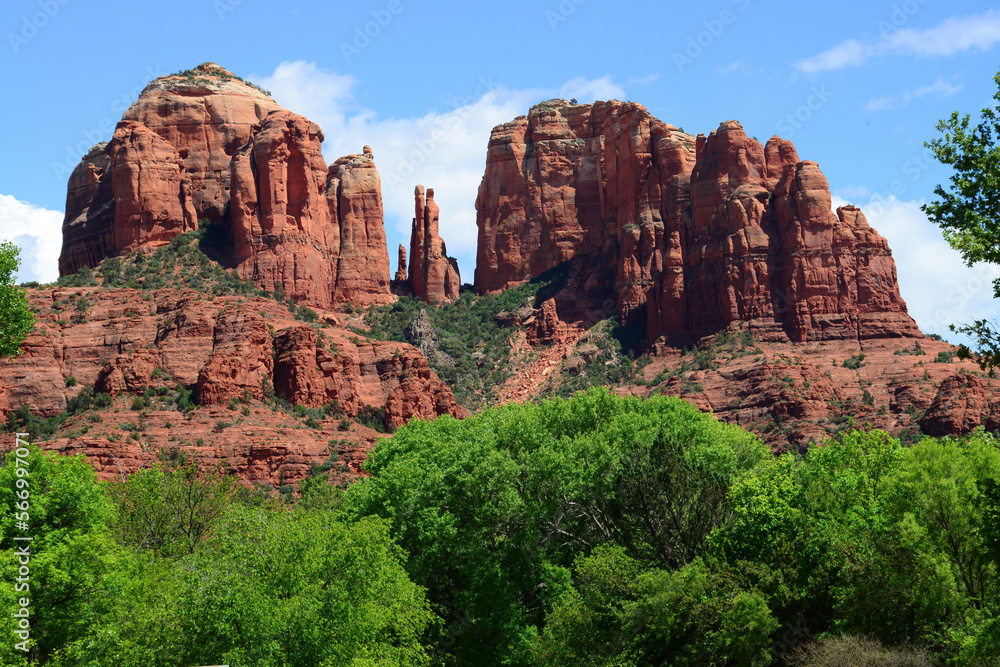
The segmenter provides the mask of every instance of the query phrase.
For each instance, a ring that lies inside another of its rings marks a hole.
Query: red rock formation
[[[343,157],[328,169],[321,152],[322,130],[309,120],[280,108],[270,97],[214,64],[207,63],[190,72],[160,78],[151,83],[123,117],[110,144],[95,146],[70,177],[60,270],[64,276],[118,253],[165,244],[176,235],[195,229],[200,218],[228,226],[234,264],[240,273],[270,292],[278,283],[284,293],[299,302],[322,308],[347,301],[360,305],[389,302],[389,262],[385,239],[379,178],[368,146],[363,155]]]
[[[922,430],[929,435],[936,436],[966,434],[983,425],[988,431],[1000,430],[1000,404],[980,379],[971,373],[962,373],[950,376],[940,384],[935,398],[920,422]]]
[[[399,244],[397,270],[394,277],[395,281],[404,282],[407,280],[407,256],[405,247],[403,244]]]
[[[27,404],[36,415],[57,415],[86,383],[94,385],[96,390],[114,395],[179,384],[195,390],[195,398],[203,405],[226,404],[233,398],[261,398],[268,383],[289,402],[318,407],[336,399],[351,418],[367,406],[386,409],[389,422],[398,425],[413,416],[430,419],[440,414],[463,415],[450,390],[436,377],[419,351],[407,344],[361,339],[351,331],[334,327],[322,327],[322,344],[313,329],[293,320],[287,309],[270,299],[211,298],[189,290],[161,289],[153,294],[136,290],[92,288],[70,288],[49,290],[29,290],[29,302],[37,313],[37,323],[22,347],[23,355],[0,361],[1,397],[9,411]],[[86,322],[67,320],[65,310],[82,297],[90,302]],[[65,384],[70,375],[78,381],[72,388]]]
[[[571,294],[562,298],[592,310],[608,296],[614,299],[623,322],[645,325],[647,337],[691,338],[710,333],[744,320],[759,337],[794,341],[920,336],[899,294],[891,251],[854,206],[832,213],[828,185],[814,163],[800,161],[792,144],[774,136],[765,146],[748,137],[736,121],[725,122],[708,137],[688,135],[654,118],[639,104],[616,102],[573,105],[557,99],[532,108],[529,115],[493,129],[485,173],[477,201],[479,240],[475,286],[480,293],[509,288],[569,260],[575,260]]]
[[[330,271],[335,270],[330,244],[335,236],[325,195],[325,164],[321,152],[322,132],[317,125],[291,112],[277,110],[266,117],[250,143],[234,156],[231,165],[231,222],[238,273],[270,291],[278,286],[294,300],[323,308],[330,308],[335,282]]]
[[[217,315],[213,339],[213,348],[208,363],[200,370],[196,390],[197,401],[202,404],[223,404],[234,398],[249,397],[260,400],[264,395],[265,382],[272,382],[274,360],[271,336],[265,319],[247,304],[221,310]]]
[[[59,261],[60,276],[70,274],[85,266],[96,266],[103,258],[116,253],[113,240],[115,211],[112,179],[103,177],[110,167],[110,157],[107,151],[108,142],[102,142],[91,148],[71,174],[68,185],[63,228],[63,246]]]
[[[124,124],[130,121],[150,129],[174,149],[183,162],[184,171],[191,183],[192,202],[198,218],[216,222],[223,222],[229,198],[230,160],[252,137],[258,124],[271,112],[281,110],[280,106],[264,92],[236,78],[234,74],[213,63],[205,63],[188,72],[157,78],[146,87],[138,99],[122,116]]]
[[[425,199],[423,186],[418,185],[415,189],[415,216],[412,223],[411,242],[410,288],[415,297],[436,305],[458,299],[461,281],[456,260],[447,256],[446,246],[439,234],[439,208],[434,200],[434,190],[428,188]]]
[[[390,267],[384,227],[380,179],[370,147],[364,146],[363,154],[341,157],[330,166],[327,175],[326,193],[331,219],[336,220],[333,245],[337,255],[335,275],[334,300],[339,303],[349,302],[355,305],[383,304],[390,301]]]
[[[141,247],[157,247],[167,244],[172,237],[197,229],[197,220],[191,196],[191,183],[185,172],[183,163],[174,147],[150,129],[135,121],[122,121],[118,126],[108,149],[114,198],[116,204],[113,237],[114,248],[126,252]]]
[[[163,453],[182,450],[196,457],[200,464],[209,468],[217,466],[249,487],[262,486],[274,488],[284,485],[295,485],[311,473],[313,466],[332,465],[331,480],[345,483],[364,475],[360,467],[381,434],[358,424],[352,424],[349,431],[338,430],[336,420],[324,420],[322,429],[302,428],[302,422],[291,415],[259,407],[248,407],[246,411],[233,411],[221,406],[199,408],[183,418],[174,410],[146,410],[137,420],[137,413],[129,410],[127,401],[119,401],[114,408],[100,411],[101,421],[92,425],[84,414],[70,419],[63,428],[88,432],[83,436],[68,437],[37,443],[40,447],[67,455],[85,454],[102,479],[115,479],[151,465]],[[336,434],[336,446],[329,445],[331,432]],[[120,436],[129,432],[130,438]]]
[[[542,345],[550,345],[568,339],[574,335],[579,336],[580,332],[573,327],[569,327],[560,320],[557,309],[557,304],[555,298],[550,298],[541,304],[537,312],[523,322],[526,328],[526,341],[530,346],[535,347]]]

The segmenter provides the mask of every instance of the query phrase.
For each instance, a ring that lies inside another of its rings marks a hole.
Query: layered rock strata
[[[792,144],[775,136],[764,145],[746,135],[739,123],[729,120],[708,136],[692,136],[651,116],[642,105],[613,101],[579,106],[557,99],[533,107],[528,115],[494,128],[489,145],[486,170],[477,199],[478,248],[475,287],[481,294],[512,287],[568,261],[575,267],[572,300],[598,304],[611,297],[623,322],[643,327],[648,338],[692,339],[744,320],[757,336],[771,340],[854,340],[921,335],[900,297],[890,249],[857,208],[848,206],[832,212],[829,186],[815,162],[800,161]]]
[[[207,221],[221,226],[231,246],[220,250],[220,258],[267,291],[278,290],[302,303],[322,308],[346,302],[362,305],[391,301],[380,181],[369,146],[361,154],[342,157],[328,168],[321,153],[322,131],[315,123],[281,108],[266,94],[210,62],[191,71],[154,80],[126,112],[110,143],[95,146],[70,176],[59,273],[66,275],[120,253],[160,246]]]
[[[264,399],[269,387],[292,404],[316,407],[335,401],[353,418],[367,406],[386,411],[387,425],[400,425],[412,417],[432,418],[442,414],[462,415],[450,390],[437,378],[420,352],[408,344],[364,339],[339,326],[324,326],[317,331],[294,320],[285,308],[268,299],[211,298],[189,290],[161,289],[152,294],[136,290],[112,290],[93,288],[29,290],[29,300],[39,320],[22,347],[22,355],[0,362],[0,405],[12,409],[26,404],[34,413],[46,416],[58,414],[86,383],[107,394],[142,393],[145,389],[181,385],[192,390],[201,405],[226,405],[233,399]],[[85,321],[64,321],[63,308],[77,299],[86,299],[91,304]]]

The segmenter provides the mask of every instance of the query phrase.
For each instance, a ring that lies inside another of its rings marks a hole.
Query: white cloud
[[[21,264],[17,276],[18,282],[32,281],[51,282],[58,278],[58,258],[61,250],[63,213],[42,208],[18,200],[13,196],[0,194],[0,240],[14,242],[20,249]]]
[[[877,39],[860,40],[856,39],[847,40],[819,54],[799,61],[795,65],[801,72],[814,73],[861,65],[872,57],[891,54],[925,56],[944,56],[975,49],[987,51],[1000,41],[1000,11],[989,10],[981,14],[958,18],[950,18],[931,28],[925,29],[883,29]]]
[[[613,99],[626,100],[626,94],[623,88],[614,82],[608,75],[598,79],[588,79],[584,77],[577,77],[562,85],[559,91],[559,97],[566,99],[576,98],[582,102],[587,103],[600,100],[604,101]]]
[[[812,57],[799,61],[796,65],[799,70],[809,73],[840,69],[845,67],[862,65],[874,52],[874,46],[865,44],[857,40],[848,40],[824,52]]]
[[[359,153],[364,145],[370,145],[382,180],[383,201],[391,262],[395,270],[396,244],[408,245],[414,209],[413,189],[418,183],[435,190],[435,199],[441,210],[441,234],[451,255],[458,257],[464,282],[472,282],[475,263],[477,235],[475,201],[484,169],[491,128],[526,113],[533,104],[555,97],[585,101],[627,98],[625,90],[608,76],[596,79],[576,78],[552,89],[508,89],[486,76],[467,82],[464,95],[454,100],[449,111],[430,111],[419,117],[385,117],[359,104],[354,95],[359,83],[352,77],[330,73],[310,62],[282,63],[271,76],[252,78],[273,93],[274,99],[287,108],[318,123],[325,133],[324,154],[328,164],[344,154]]]
[[[641,77],[633,77],[628,80],[628,85],[648,85],[654,83],[660,79],[660,73],[652,73]]]
[[[922,201],[903,201],[891,195],[885,199],[856,202],[863,209],[870,224],[888,241],[896,263],[900,290],[910,313],[924,333],[936,333],[953,342],[959,342],[959,336],[949,331],[949,324],[968,323],[975,319],[1000,319],[1000,301],[994,299],[992,281],[1000,276],[1000,267],[980,264],[970,268],[964,264],[959,253],[951,248],[943,238],[940,229],[928,220],[920,208]],[[833,199],[833,209],[848,202],[835,195]]]
[[[868,102],[865,109],[869,112],[881,111],[899,108],[907,105],[912,101],[929,95],[933,95],[943,99],[955,94],[963,88],[959,85],[954,85],[945,80],[942,76],[939,76],[935,83],[912,90],[906,90],[896,95],[884,95]]]

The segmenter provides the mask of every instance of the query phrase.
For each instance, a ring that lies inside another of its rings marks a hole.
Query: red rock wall
[[[534,106],[528,116],[494,128],[490,141],[486,169],[477,200],[478,245],[475,284],[480,293],[509,288],[572,259],[583,268],[574,275],[575,298],[596,304],[611,296],[624,322],[645,325],[647,337],[687,337],[713,332],[735,321],[748,321],[757,334],[777,340],[828,340],[920,335],[899,294],[891,250],[855,207],[831,211],[829,187],[814,162],[801,162],[792,144],[775,136],[765,146],[747,136],[737,121],[726,122],[708,136],[694,137],[652,117],[641,105],[614,101],[575,106],[558,100]]]
[[[330,247],[335,248],[336,260],[334,298],[335,302],[350,302],[356,305],[383,304],[390,302],[390,267],[384,223],[380,179],[370,147],[365,146],[361,155],[351,155],[339,158],[329,167],[326,178],[326,195],[331,219],[336,221]]]
[[[9,410],[27,404],[35,414],[57,415],[86,383],[105,393],[141,392],[147,387],[184,385],[195,390],[195,397],[201,405],[226,404],[231,398],[261,398],[266,382],[291,403],[317,407],[337,399],[351,417],[367,406],[386,408],[390,422],[399,426],[411,417],[432,418],[441,414],[462,415],[451,392],[430,369],[424,356],[408,344],[360,339],[350,331],[335,327],[322,328],[327,343],[320,349],[315,330],[292,319],[287,310],[269,299],[242,300],[235,297],[207,297],[192,291],[158,290],[150,301],[148,292],[124,289],[70,288],[50,290],[29,290],[29,300],[39,319],[24,343],[22,355],[0,361],[0,406]],[[85,322],[64,321],[64,308],[72,308],[70,297],[91,301]],[[72,388],[65,385],[70,375],[78,381]]]
[[[96,266],[102,259],[115,253],[114,238],[115,203],[112,179],[104,177],[110,166],[110,157],[107,151],[107,141],[94,146],[75,168],[69,179],[63,229],[63,246],[59,261],[60,276],[70,274],[85,266]]]
[[[237,272],[271,292],[279,282],[285,293],[298,302],[322,308],[349,301],[359,305],[389,302],[389,261],[385,238],[379,177],[368,146],[363,155],[343,157],[328,169],[321,152],[322,132],[317,125],[278,106],[273,100],[214,64],[204,64],[188,76],[164,76],[151,83],[123,117],[110,144],[95,147],[74,171],[69,183],[60,270],[63,276],[122,252],[163,245],[176,235],[195,229],[200,219],[228,225]]]

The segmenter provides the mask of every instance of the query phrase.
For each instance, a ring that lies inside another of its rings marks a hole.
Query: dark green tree
[[[951,246],[960,252],[967,265],[984,262],[1000,265],[1000,137],[1000,106],[982,109],[980,122],[975,125],[968,114],[962,116],[956,111],[936,125],[941,136],[925,144],[940,162],[955,169],[949,190],[938,184],[934,191],[939,199],[921,207],[929,219],[942,228],[944,236]],[[971,336],[978,348],[980,365],[985,369],[1000,366],[1000,334],[995,323],[977,319],[971,324],[953,325],[951,330]],[[1000,72],[993,78],[999,88],[993,99],[1000,101]],[[958,355],[968,359],[972,352],[963,345]],[[1000,299],[1000,278],[994,282],[994,295]]]
[[[17,286],[14,281],[14,276],[20,264],[19,248],[11,242],[0,242],[0,357],[8,357],[18,354],[20,345],[34,325],[35,319],[27,301],[25,290]]]

